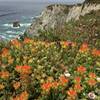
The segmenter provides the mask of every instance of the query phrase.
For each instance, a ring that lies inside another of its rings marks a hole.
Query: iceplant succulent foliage
[[[99,83],[99,77],[97,73],[98,64],[99,64],[100,51],[96,48],[90,48],[89,44],[84,42],[80,45],[79,46],[77,42],[70,41],[52,41],[54,42],[48,41],[42,41],[25,37],[24,40],[19,40],[17,39],[10,41],[6,47],[2,47],[0,53],[0,99],[17,100],[24,100],[37,99],[41,100],[41,98],[44,100],[48,100],[48,99],[52,100],[59,99],[63,100],[64,99],[72,100],[88,98],[93,99],[97,98],[98,100],[99,95],[98,95],[96,90],[100,89],[99,88],[97,84]],[[59,42],[59,46],[58,47],[58,42]]]

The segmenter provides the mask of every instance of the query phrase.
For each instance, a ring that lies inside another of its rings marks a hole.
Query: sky
[[[17,1],[21,2],[19,1],[23,2],[21,1],[26,2],[27,1],[28,2],[32,1],[33,2],[48,2],[46,1],[53,2],[83,2],[85,0],[0,0],[1,1],[14,1],[12,2]]]

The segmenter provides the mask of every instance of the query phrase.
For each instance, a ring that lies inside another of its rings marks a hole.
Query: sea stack
[[[13,23],[13,27],[20,27],[20,22],[18,21],[14,21]]]

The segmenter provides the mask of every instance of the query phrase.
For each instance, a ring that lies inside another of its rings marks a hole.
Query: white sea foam
[[[18,29],[20,27],[13,27],[13,24],[3,24],[3,26],[9,28]]]
[[[16,32],[12,31],[6,31],[7,34],[16,34]]]
[[[31,25],[31,23],[21,23],[20,26],[22,27],[26,27]]]
[[[11,24],[3,24],[3,26],[8,27],[13,27],[13,25]]]
[[[3,24],[4,27],[12,28],[17,29],[21,27],[27,27],[31,25],[31,23],[22,23],[21,22],[20,27],[13,27],[13,24]]]
[[[18,37],[18,35],[8,35],[9,38],[14,38]]]
[[[9,35],[14,35],[12,36],[17,35],[24,34],[24,30],[23,32],[21,31],[16,31],[18,32],[14,31],[6,31],[6,34]]]

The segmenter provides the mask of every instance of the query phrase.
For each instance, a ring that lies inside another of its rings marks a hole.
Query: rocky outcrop
[[[13,27],[20,27],[20,22],[18,21],[14,21],[13,23]]]
[[[55,30],[61,28],[63,28],[65,24],[69,21],[73,19],[75,20],[79,20],[80,16],[83,16],[91,12],[92,11],[100,10],[100,4],[88,4],[90,5],[86,4],[83,9],[83,5],[70,5],[72,6],[66,5],[62,5],[54,4],[56,5],[51,5],[47,7],[35,21],[36,22],[33,22],[29,28],[25,31],[26,34],[30,34],[34,36],[35,35],[39,33],[39,30],[47,30],[45,31],[51,30]]]
[[[36,22],[33,22],[31,26],[26,30],[26,33],[31,34],[35,33],[36,35],[40,29],[41,30],[55,29],[59,23],[60,26],[61,24],[65,23],[68,11],[69,8],[67,6],[63,5],[51,5],[49,6],[41,13],[40,17],[39,17],[34,21]]]

